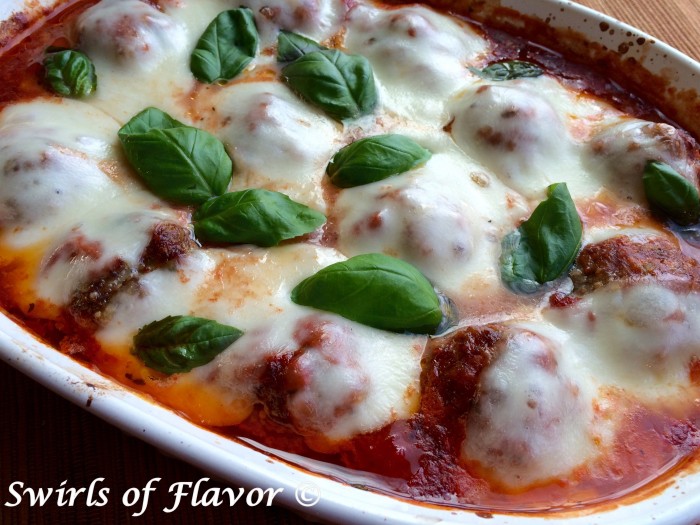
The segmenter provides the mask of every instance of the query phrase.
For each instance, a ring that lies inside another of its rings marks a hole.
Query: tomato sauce
[[[231,438],[246,437],[270,447],[369,473],[367,486],[374,490],[437,504],[453,504],[452,497],[457,494],[463,507],[487,511],[530,512],[581,508],[581,500],[590,504],[609,501],[647,483],[650,477],[681,467],[700,446],[700,431],[692,421],[700,419],[700,407],[678,420],[610,393],[612,401],[626,406],[629,415],[614,439],[610,454],[577,470],[570,480],[554,479],[519,492],[498,485],[477,465],[460,461],[460,446],[465,437],[465,419],[478,390],[479,373],[492,361],[500,334],[497,325],[479,329],[467,328],[448,340],[433,340],[423,362],[422,397],[419,412],[408,420],[400,420],[378,430],[341,443],[330,443],[316,436],[306,436],[296,432],[286,418],[280,375],[289,362],[269,363],[263,379],[267,409],[259,407],[239,425],[211,429]],[[0,306],[20,323],[53,346],[125,384],[158,399],[162,403],[187,413],[186,402],[192,401],[191,392],[173,387],[134,359],[101,350],[89,330],[66,311],[46,317],[46,308],[36,303],[24,305],[22,285],[29,277],[10,255],[0,256]],[[48,46],[73,46],[76,42],[69,23],[80,13],[94,4],[95,0],[72,1],[31,29],[31,34],[19,42],[8,42],[0,52],[0,106],[49,94],[43,82],[41,61]],[[591,72],[590,65],[573,64],[561,55],[525,39],[483,25],[479,26],[495,47],[489,60],[516,59],[535,62],[570,86],[612,102],[616,107],[641,118],[657,121],[666,120],[662,112],[600,73]],[[179,231],[162,233],[164,250],[149,255],[150,259],[167,261],[179,254],[184,241]],[[552,295],[551,305],[565,309],[577,301],[569,296]],[[337,235],[332,224],[326,226],[324,242],[332,246]],[[700,385],[700,366],[695,359],[690,369],[693,382]],[[203,393],[195,399],[203,411],[210,402]],[[18,259],[30,256],[15,253]]]
[[[62,47],[71,47],[76,44],[75,37],[70,29],[70,22],[82,12],[97,2],[97,0],[72,0],[64,3],[60,8],[43,19],[24,22],[24,30],[30,33],[19,41],[8,38],[0,47],[0,59],[2,63],[0,70],[0,108],[10,103],[52,94],[44,84],[42,64],[45,50],[51,46]],[[12,28],[17,34],[20,28]]]

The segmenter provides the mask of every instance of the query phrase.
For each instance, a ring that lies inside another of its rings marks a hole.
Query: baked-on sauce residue
[[[455,493],[464,506],[491,511],[536,511],[577,506],[576,502],[604,502],[666,469],[681,468],[700,445],[700,431],[691,421],[700,418],[700,408],[682,420],[663,415],[609,392],[610,399],[627,406],[628,418],[612,444],[612,453],[577,470],[570,480],[555,479],[520,493],[489,482],[477,465],[464,465],[459,459],[460,447],[465,435],[464,417],[475,402],[481,372],[497,355],[498,343],[504,335],[498,324],[463,328],[446,337],[431,340],[423,364],[420,408],[412,418],[395,422],[379,430],[352,439],[325,451],[322,441],[310,448],[309,441],[294,429],[285,407],[285,392],[294,389],[294,354],[266,363],[260,395],[268,401],[266,410],[259,408],[236,427],[212,427],[216,432],[233,437],[250,437],[264,445],[365,472],[365,484],[372,489],[439,504]],[[82,296],[54,321],[43,321],[38,313],[49,306],[33,302],[25,312],[17,299],[24,292],[12,283],[27,280],[17,276],[27,271],[13,263],[14,257],[0,252],[0,305],[9,315],[55,347],[123,383],[180,410],[188,402],[195,402],[203,412],[209,410],[208,421],[216,420],[217,406],[204,394],[172,386],[149,373],[135,360],[122,361],[100,350],[90,332],[94,327],[91,317],[100,307],[87,299],[93,296],[108,300],[102,289],[110,287],[108,282]],[[65,8],[36,25],[29,36],[2,51],[0,67],[0,107],[39,96],[51,96],[44,84],[41,65],[44,49],[52,45],[71,47],[77,43],[69,30],[70,22],[96,0],[67,1]],[[490,60],[511,59],[534,61],[572,88],[601,97],[627,113],[653,121],[664,120],[656,108],[590,68],[564,60],[561,55],[533,43],[526,38],[478,25],[494,46]],[[156,230],[139,271],[147,271],[153,265],[164,264],[190,248],[188,237],[177,230]],[[610,254],[610,246],[585,250],[579,261],[583,272],[592,263],[609,277],[627,261],[621,256],[606,258],[600,252]],[[683,267],[679,261],[672,271],[697,285],[697,263]],[[554,294],[549,300],[553,308],[568,308],[579,300],[574,296]],[[700,366],[695,359],[690,368],[693,382],[700,385]],[[333,245],[336,235],[331,225],[319,242]],[[667,275],[669,260],[662,260],[660,272]]]

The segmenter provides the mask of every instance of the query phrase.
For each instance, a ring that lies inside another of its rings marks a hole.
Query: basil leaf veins
[[[311,52],[329,49],[314,41],[297,33],[281,30],[278,35],[277,60],[280,62],[291,62]]]
[[[700,219],[700,198],[697,188],[689,181],[668,165],[660,162],[650,161],[646,164],[643,176],[643,182],[646,196],[651,205],[659,210],[680,225],[687,225],[695,223]]]
[[[398,134],[387,134],[358,140],[343,148],[334,156],[326,168],[326,172],[335,186],[343,188],[347,188],[366,184],[381,180],[391,176],[401,174],[427,162],[433,154],[409,138]]]
[[[500,259],[501,277],[504,283],[512,290],[518,293],[530,293],[536,291],[540,285],[558,278],[572,265],[581,245],[583,231],[581,221],[567,187],[563,182],[547,187],[547,199],[538,205],[528,220],[521,224],[519,228],[505,237],[502,242],[502,251]]]
[[[252,12],[246,8],[239,8],[220,13],[210,24],[199,39],[191,56],[190,67],[194,77],[204,83],[225,82],[230,80],[243,71],[256,55],[259,39]]]
[[[46,79],[52,90],[61,96],[80,98],[86,97],[95,91],[97,86],[97,77],[94,65],[90,59],[84,53],[74,50],[49,48],[43,62]]]
[[[123,136],[134,135],[147,132],[153,129],[164,129],[182,127],[186,127],[186,124],[180,122],[161,110],[153,107],[149,107],[140,112],[126,123],[119,131],[119,137]]]
[[[330,265],[298,284],[292,291],[291,298],[294,303],[335,313],[354,321],[373,327],[389,331],[433,334],[443,319],[439,297],[430,283],[421,272],[407,262],[382,254],[364,254]]]
[[[485,79],[497,81],[503,81],[527,77],[536,77],[540,76],[545,72],[538,66],[529,62],[517,60],[506,61],[494,63],[481,70],[471,67],[469,68],[472,72]]]
[[[187,316],[170,316],[143,326],[134,337],[133,342],[135,354],[149,367],[166,374],[188,372],[194,368],[208,363],[240,337],[244,333],[237,328],[221,324],[209,319]]]
[[[282,193],[260,189],[249,189],[243,191],[228,193],[204,203],[193,216],[195,233],[198,240],[203,241],[233,243],[247,243],[265,247],[277,245],[280,241],[293,238],[314,231],[327,220],[323,214],[291,199]]]
[[[358,55],[349,55],[336,50],[329,49],[311,52],[302,56],[282,69],[282,80],[304,100],[326,112],[330,117],[338,121],[353,119],[373,112],[377,102],[377,94],[373,71],[367,59]]]
[[[199,204],[226,191],[232,176],[233,164],[222,143],[214,136],[203,130],[185,125],[158,109],[154,108],[147,108],[133,118],[119,130],[118,134],[129,162],[139,174],[151,191],[163,198],[179,204]]]

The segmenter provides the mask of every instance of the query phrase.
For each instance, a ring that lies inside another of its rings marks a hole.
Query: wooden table
[[[66,479],[66,486],[87,487],[95,478],[106,478],[102,486],[111,488],[111,494],[120,494],[132,487],[142,488],[153,477],[161,477],[160,487],[179,481],[195,481],[206,476],[202,472],[179,461],[165,456],[154,448],[126,435],[87,412],[56,396],[0,362],[0,520],[0,525],[25,523],[53,525],[63,523],[74,525],[108,523],[161,524],[166,516],[160,510],[172,503],[163,491],[157,491],[145,514],[138,518],[130,517],[131,511],[122,506],[116,497],[111,497],[105,507],[88,507],[84,505],[57,507],[54,500],[43,508],[23,506],[15,508],[2,507],[3,502],[12,501],[7,489],[12,481],[21,481],[31,487],[58,487]],[[696,0],[581,0],[580,3],[625,21],[672,45],[694,58],[700,59],[700,2]],[[209,508],[181,505],[179,509],[167,517],[167,522],[178,523],[293,524],[306,523],[303,519],[286,510],[254,508],[244,506]]]
[[[614,17],[642,30],[655,37],[667,43],[696,60],[700,60],[700,2],[696,0],[579,0],[578,3]]]

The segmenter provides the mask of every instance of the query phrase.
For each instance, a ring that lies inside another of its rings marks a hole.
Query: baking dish
[[[285,456],[275,453],[261,454],[239,443],[226,441],[189,423],[112,383],[51,349],[44,347],[4,318],[1,325],[3,358],[26,373],[79,404],[84,404],[89,397],[93,398],[92,409],[107,420],[136,435],[171,453],[197,464],[223,478],[250,486],[265,485],[284,487],[284,496],[279,499],[289,505],[296,505],[295,489],[309,482],[318,487],[323,497],[313,509],[315,515],[334,522],[385,522],[387,517],[395,522],[414,523],[437,519],[463,522],[470,519],[479,520],[473,513],[422,506],[359,490],[349,485],[314,475],[289,465],[285,460],[268,462],[270,456]],[[617,49],[630,39],[646,38],[644,45],[633,46],[628,52],[653,72],[662,74],[679,90],[690,89],[697,66],[682,56],[623,25],[569,3],[541,2],[514,3],[501,2],[500,8],[516,8],[525,14],[548,20],[552,27],[577,28],[610,49]],[[685,523],[695,517],[693,510],[698,504],[691,496],[698,491],[698,482],[690,475],[681,477],[657,495],[612,509],[601,509],[596,515],[596,521],[611,523],[628,522]],[[536,523],[542,519],[538,516],[506,516],[494,515],[494,523]],[[286,460],[305,465],[309,470],[333,475],[333,470],[306,460],[286,456]],[[616,30],[614,34],[600,29],[603,23]],[[692,121],[693,108],[685,106],[684,112]],[[590,514],[577,517],[583,523],[589,522]],[[569,514],[560,517],[567,522],[577,518]],[[345,478],[354,483],[363,484],[361,479]],[[508,13],[499,14],[507,24]],[[693,122],[683,122],[690,128]],[[481,8],[488,14],[488,6]]]

